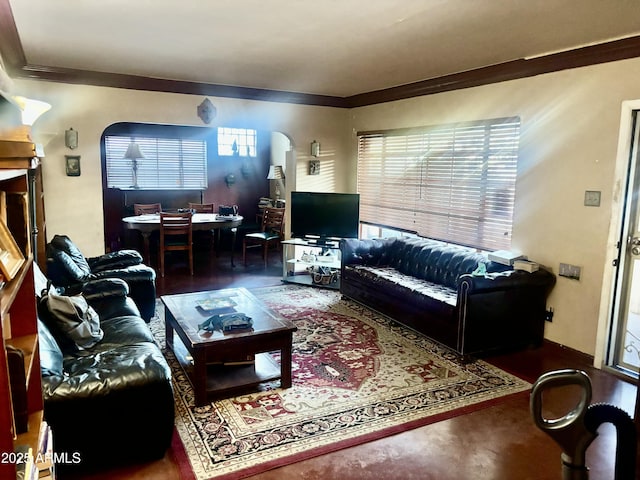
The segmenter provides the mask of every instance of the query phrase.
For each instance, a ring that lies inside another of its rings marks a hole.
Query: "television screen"
[[[312,238],[316,237],[321,240],[343,238],[357,238],[359,234],[359,194],[333,193],[305,192],[293,191],[291,195],[291,237],[296,238]]]

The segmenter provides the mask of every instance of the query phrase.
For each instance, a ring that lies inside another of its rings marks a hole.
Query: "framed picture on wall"
[[[80,156],[75,156],[65,155],[65,159],[66,173],[67,176],[80,176],[81,172],[80,165]]]
[[[320,173],[320,161],[318,160],[310,160],[309,163],[309,175],[319,175]]]

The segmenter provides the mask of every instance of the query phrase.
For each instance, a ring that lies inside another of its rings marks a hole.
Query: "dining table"
[[[236,239],[237,227],[241,225],[244,217],[240,215],[231,215],[225,216],[217,214],[205,213],[194,213],[192,217],[192,230],[204,231],[208,230],[217,235],[216,244],[218,249],[220,244],[220,232],[223,230],[230,230],[233,235],[233,239],[231,247],[231,265],[234,266],[234,247]],[[144,256],[147,263],[150,264],[150,237],[154,231],[159,232],[160,228],[160,214],[146,214],[124,217],[122,221],[126,229],[139,231],[142,235],[143,241]]]

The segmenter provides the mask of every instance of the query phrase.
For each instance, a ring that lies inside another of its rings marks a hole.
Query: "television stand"
[[[318,287],[340,289],[341,263],[341,253],[338,239],[319,243],[315,240],[297,238],[283,241],[283,282],[293,283]]]
[[[305,237],[296,240],[301,240],[305,242],[309,245],[315,245],[323,247],[339,248],[339,240],[333,237],[329,239],[330,238]]]

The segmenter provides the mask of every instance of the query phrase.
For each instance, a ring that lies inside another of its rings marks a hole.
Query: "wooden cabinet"
[[[0,479],[16,478],[16,462],[23,458],[14,453],[25,446],[30,447],[35,457],[38,451],[43,421],[43,402],[38,344],[37,317],[35,293],[32,235],[32,192],[30,188],[30,172],[38,163],[34,149],[23,146],[12,146],[13,141],[4,140],[0,131],[0,191],[4,200],[0,204],[0,216],[3,220],[0,231],[0,261],[6,260],[3,242],[7,242],[7,232],[14,239],[19,250],[19,261],[13,262],[15,269],[0,290],[0,332],[2,340],[0,351]],[[8,361],[8,350],[14,350],[14,346],[24,358],[22,369],[10,368]],[[19,410],[26,412],[28,428],[22,433],[14,413]],[[5,200],[8,195],[21,199],[15,206]],[[21,399],[14,412],[13,399]]]

